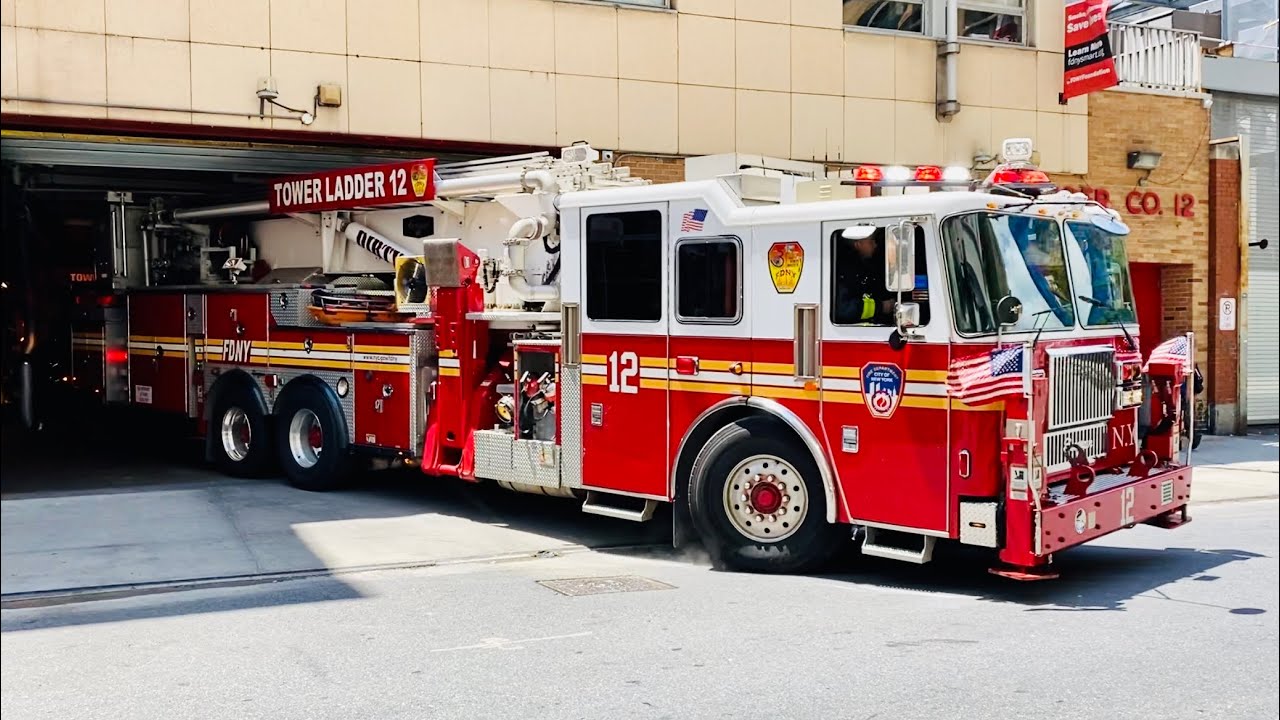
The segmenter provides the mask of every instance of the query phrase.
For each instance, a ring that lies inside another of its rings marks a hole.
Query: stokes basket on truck
[[[1138,522],[1172,528],[1188,520],[1191,470],[1181,458],[1181,387],[1195,349],[1190,335],[1165,344],[1143,365],[1125,248],[1127,230],[1116,214],[1078,194],[1059,192],[1029,161],[1030,142],[1010,141],[999,166],[980,184],[956,168],[866,166],[835,174],[781,161],[743,169],[733,157],[690,158],[685,182],[654,185],[612,166],[583,144],[562,151],[448,165],[422,160],[276,179],[265,202],[205,208],[119,207],[121,233],[137,233],[141,263],[74,328],[76,381],[111,401],[192,418],[205,436],[208,457],[228,474],[253,476],[277,467],[300,489],[338,488],[358,466],[417,465],[427,475],[495,482],[508,489],[578,499],[584,511],[632,521],[649,521],[660,503],[673,503],[678,526],[690,523],[721,567],[786,572],[816,569],[853,536],[866,554],[923,564],[941,539],[991,548],[994,572],[1017,578],[1047,577],[1054,554]],[[1137,414],[1148,403],[1152,428],[1140,435]]]

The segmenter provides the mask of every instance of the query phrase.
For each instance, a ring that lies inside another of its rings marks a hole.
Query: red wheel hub
[[[752,487],[750,491],[750,501],[753,508],[758,512],[764,514],[773,514],[781,507],[783,495],[780,489],[768,481],[761,481]]]
[[[308,440],[312,448],[318,449],[322,447],[323,443],[323,436],[322,429],[317,425],[311,427],[308,432]]]

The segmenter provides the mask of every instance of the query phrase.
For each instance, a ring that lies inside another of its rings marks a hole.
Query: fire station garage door
[[[1280,227],[1280,198],[1277,191],[1280,175],[1278,156],[1277,122],[1280,106],[1276,99],[1215,93],[1213,111],[1214,134],[1219,137],[1242,136],[1247,140],[1248,177],[1243,178],[1248,211],[1249,239],[1251,245],[1248,256],[1248,299],[1244,340],[1247,344],[1246,366],[1246,412],[1249,425],[1274,424],[1280,421],[1280,327]],[[1269,244],[1265,250],[1256,246],[1265,237]]]

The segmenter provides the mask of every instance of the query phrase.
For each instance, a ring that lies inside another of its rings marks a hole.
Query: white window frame
[[[711,236],[698,236],[682,237],[675,243],[673,251],[674,269],[671,295],[673,299],[672,315],[681,325],[736,325],[742,322],[745,302],[744,281],[744,247],[741,238],[734,235],[713,235]],[[736,288],[737,294],[736,315],[729,317],[717,317],[685,316],[680,313],[681,287],[680,262],[680,250],[687,245],[709,245],[711,244],[728,244],[734,246],[736,251]]]

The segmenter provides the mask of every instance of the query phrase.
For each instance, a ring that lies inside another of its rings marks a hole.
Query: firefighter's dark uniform
[[[884,301],[893,299],[894,295],[886,291],[883,260],[878,254],[868,258],[863,258],[851,249],[844,260],[836,279],[836,320],[841,324],[862,324],[885,325],[892,324],[892,314],[883,311]]]

